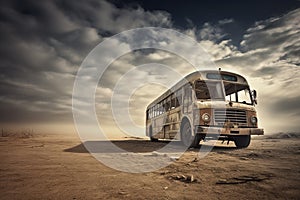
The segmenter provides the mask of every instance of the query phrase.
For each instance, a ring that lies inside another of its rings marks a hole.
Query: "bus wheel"
[[[238,136],[234,138],[234,142],[236,146],[236,147],[241,148],[245,148],[249,146],[251,140],[251,136],[250,135],[247,135],[243,136]]]
[[[149,134],[150,140],[151,142],[155,142],[159,140],[158,139],[153,137],[152,125],[151,127],[150,125],[149,130]]]
[[[187,121],[185,121],[182,127],[181,132],[181,140],[184,145],[188,147],[194,147],[198,146],[201,138],[197,135],[194,137],[192,135],[192,130],[189,122]]]
[[[201,139],[200,135],[195,135],[193,142],[191,146],[192,147],[198,147],[201,140]]]

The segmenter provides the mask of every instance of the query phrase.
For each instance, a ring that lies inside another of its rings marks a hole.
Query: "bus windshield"
[[[206,81],[198,80],[196,81],[194,86],[197,99],[205,99],[205,100],[209,99],[220,100],[224,100],[225,98],[223,92],[222,86],[222,82],[220,81]]]
[[[235,102],[247,104],[252,105],[252,102],[250,90],[248,85],[232,83],[224,81],[224,85],[226,96],[226,100],[231,102]]]

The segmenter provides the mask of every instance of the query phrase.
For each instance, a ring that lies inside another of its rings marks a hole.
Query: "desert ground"
[[[232,142],[228,145],[219,143],[205,158],[198,159],[198,148],[188,150],[178,159],[168,166],[153,172],[145,173],[126,173],[109,168],[97,160],[85,149],[77,135],[37,134],[13,135],[0,136],[0,199],[300,199],[300,139],[298,134],[278,134],[271,136],[262,136],[253,138],[249,147],[245,149],[236,149]],[[152,152],[166,145],[166,141],[154,142],[145,139],[125,138],[113,142],[123,149],[133,152]],[[200,145],[207,145],[203,141]]]

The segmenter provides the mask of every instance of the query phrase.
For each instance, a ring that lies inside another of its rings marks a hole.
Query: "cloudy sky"
[[[72,111],[72,96],[74,81],[78,70],[85,57],[100,43],[110,37],[123,31],[135,28],[148,27],[160,27],[173,29],[192,37],[211,55],[214,62],[223,69],[243,74],[249,81],[252,87],[258,91],[258,109],[261,127],[265,128],[267,132],[290,131],[300,131],[300,109],[299,77],[300,51],[300,1],[281,0],[270,3],[263,3],[259,1],[252,1],[248,3],[213,1],[202,2],[194,1],[183,1],[179,4],[169,0],[163,1],[121,1],[117,0],[109,1],[98,1],[94,0],[82,1],[28,1],[24,1],[1,1],[0,12],[0,55],[1,59],[0,66],[1,71],[0,88],[0,124],[3,129],[20,129],[31,128],[38,132],[52,133],[57,132],[63,133],[74,132],[74,125]],[[114,87],[123,75],[137,66],[149,63],[158,63],[172,67],[182,74],[186,74],[190,72],[188,65],[184,60],[164,51],[134,51],[123,56],[113,62],[100,81],[96,93],[96,108],[98,119],[107,133],[117,132],[116,125],[112,119],[110,103]],[[143,126],[145,108],[150,101],[166,89],[159,85],[143,85],[133,93],[129,103],[130,107],[129,111],[134,122],[139,126]],[[139,80],[146,74],[140,73]]]

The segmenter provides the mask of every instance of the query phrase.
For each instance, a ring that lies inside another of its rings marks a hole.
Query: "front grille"
[[[214,114],[215,122],[218,124],[223,124],[226,122],[236,123],[239,124],[243,124],[247,123],[247,120],[246,111],[242,110],[226,109],[216,109],[214,110]]]

